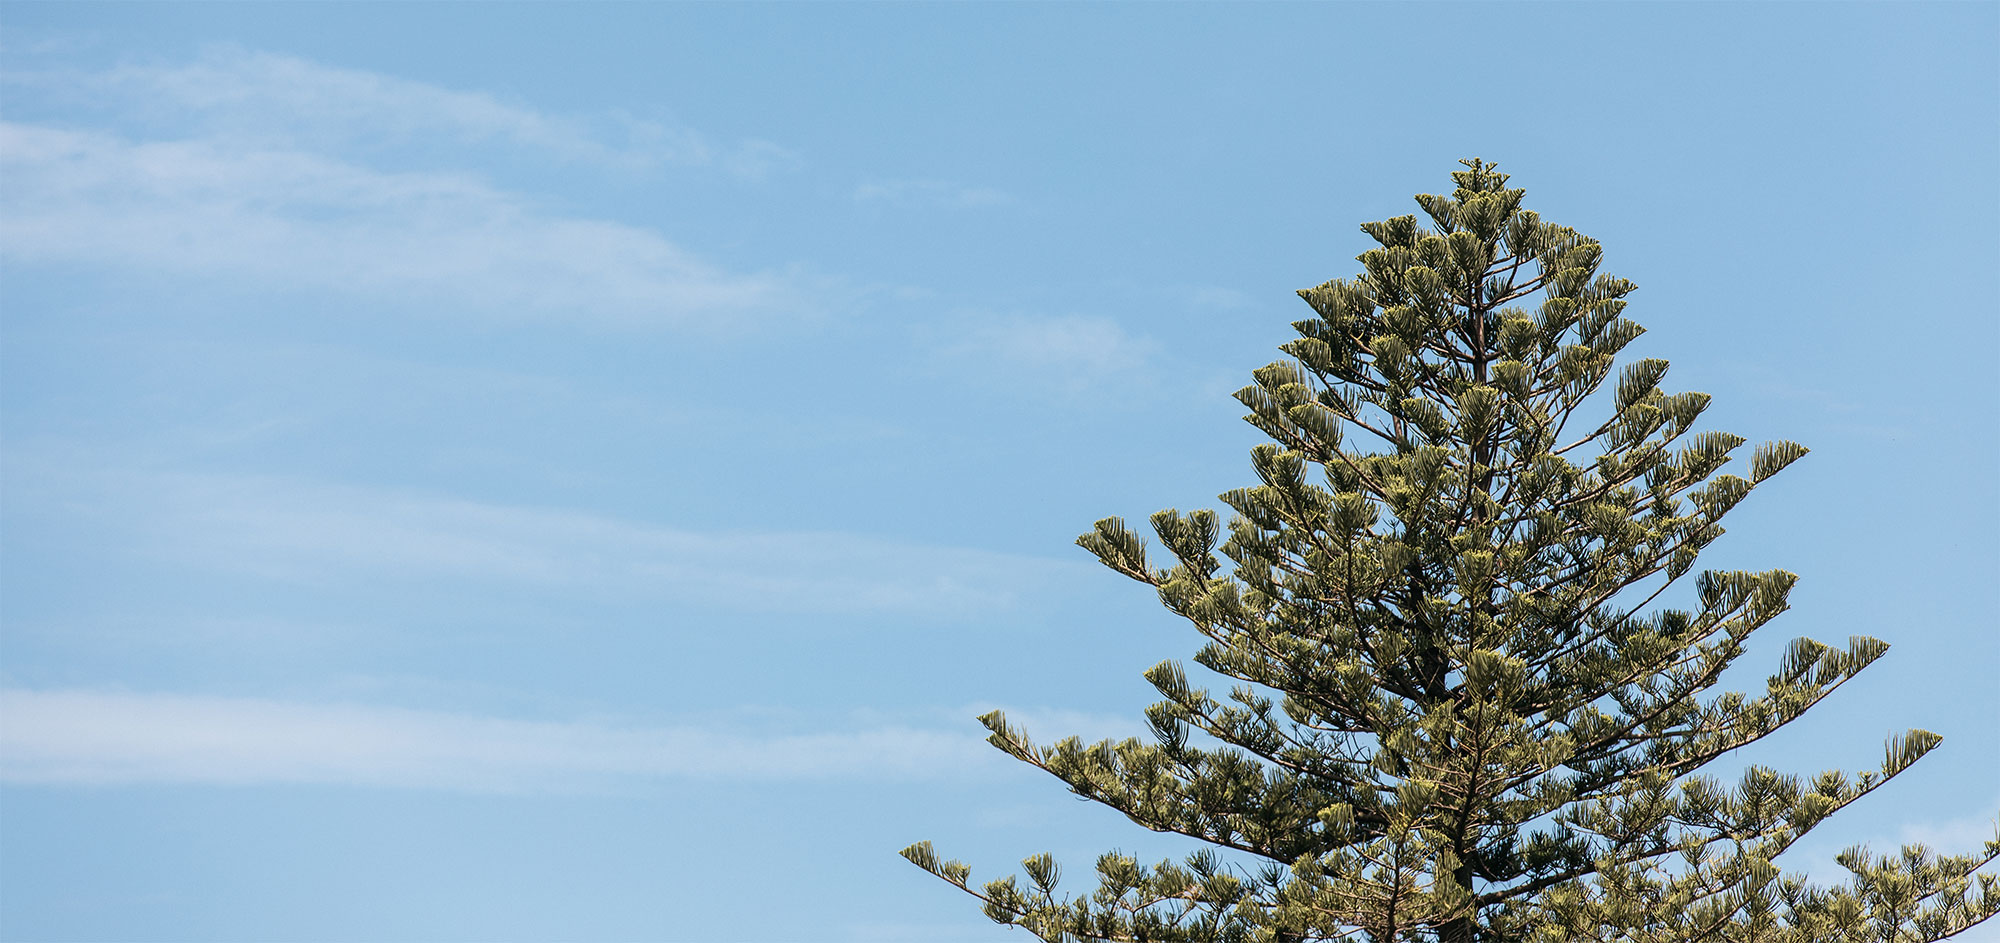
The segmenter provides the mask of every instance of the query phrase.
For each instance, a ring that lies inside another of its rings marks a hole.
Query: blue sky
[[[2000,811],[2000,471],[1994,359],[2000,7],[1992,4],[1050,6],[6,5],[0,11],[0,937],[12,940],[343,940],[992,941],[1018,939],[893,853],[925,837],[989,877],[1044,849],[1081,874],[1108,847],[1157,857],[1188,846],[1142,832],[981,745],[974,714],[999,705],[1047,739],[1138,730],[1148,665],[1192,654],[1194,634],[1069,543],[1098,517],[1197,507],[1250,480],[1236,390],[1307,312],[1291,291],[1355,272],[1361,222],[1403,214],[1470,155],[1498,161],[1541,214],[1603,240],[1608,270],[1635,280],[1636,355],[1673,360],[1668,387],[1714,393],[1707,426],[1815,449],[1738,511],[1707,566],[1793,569],[1804,579],[1736,683],[1755,688],[1789,637],[1882,636],[1894,652],[1751,757],[1795,771],[1871,765],[1886,734],[1924,725],[1946,745],[1878,795],[1822,826],[1788,864],[1821,872],[1844,844],[1927,839],[1969,850]]]

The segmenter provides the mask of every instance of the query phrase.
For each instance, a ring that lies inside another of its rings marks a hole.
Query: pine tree
[[[1702,571],[1694,565],[1732,507],[1807,450],[1787,441],[1755,447],[1745,477],[1721,472],[1745,440],[1694,428],[1710,397],[1663,390],[1664,360],[1636,359],[1613,376],[1615,358],[1643,329],[1621,316],[1633,284],[1599,272],[1600,244],[1532,213],[1492,164],[1466,160],[1451,195],[1417,195],[1427,225],[1413,214],[1360,227],[1379,245],[1358,256],[1365,272],[1299,292],[1315,313],[1237,396],[1269,441],[1251,451],[1260,484],[1220,495],[1234,512],[1224,542],[1215,512],[1162,510],[1150,522],[1173,565],[1152,567],[1143,540],[1115,517],[1077,540],[1112,570],[1154,587],[1164,605],[1207,637],[1194,662],[1238,683],[1219,699],[1170,661],[1144,674],[1164,699],[1147,711],[1152,739],[1038,745],[997,711],[982,717],[995,746],[1151,829],[1200,839],[1202,850],[1148,867],[1115,851],[1098,859],[1096,891],[1058,897],[1056,863],[1046,854],[1023,861],[1025,875],[973,886],[967,867],[918,842],[902,855],[983,901],[986,914],[1049,941],[1746,941],[1801,942],[1941,940],[2000,911],[2000,886],[1980,869],[2000,856],[2000,838],[1970,856],[1941,856],[1916,846],[1880,859],[1854,848],[1840,858],[1852,880],[1827,888],[1781,872],[1773,860],[1817,824],[1902,772],[1941,740],[1921,729],[1890,739],[1879,771],[1802,778],[1755,766],[1727,785],[1703,768],[1786,725],[1884,654],[1886,643],[1858,636],[1841,649],[1800,637],[1789,645],[1761,696],[1712,692],[1754,633],[1785,611],[1793,573]]]

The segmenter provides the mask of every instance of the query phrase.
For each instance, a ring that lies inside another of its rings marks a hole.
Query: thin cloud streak
[[[991,188],[969,187],[938,180],[915,179],[871,182],[858,186],[854,192],[855,202],[884,204],[909,208],[920,207],[937,207],[955,209],[967,209],[1000,206],[1016,202],[1010,194]]]
[[[692,726],[634,726],[585,721],[559,722],[517,720],[460,713],[252,698],[62,690],[0,690],[0,783],[53,785],[207,784],[216,785],[317,784],[492,792],[592,791],[666,779],[822,780],[912,780],[957,775],[992,764],[995,751],[974,735],[895,726],[816,733],[743,733]]]
[[[1987,841],[2000,839],[2000,795],[1988,800],[1981,812],[1957,818],[1925,821],[1904,824],[1898,832],[1898,844],[1920,843],[1945,852],[1962,854],[1982,846]],[[1888,851],[1888,847],[1877,847],[1877,852]]]
[[[1026,380],[1034,388],[1072,393],[1106,385],[1125,385],[1144,379],[1161,350],[1156,340],[1128,333],[1116,320],[1095,316],[982,316],[954,340],[938,347],[938,356],[961,371],[991,372],[1014,382]]]
[[[564,161],[637,169],[659,166],[716,167],[739,177],[753,178],[798,166],[798,158],[774,143],[752,139],[725,145],[694,129],[671,122],[613,113],[589,118],[551,114],[490,96],[368,71],[328,66],[307,59],[215,45],[190,62],[173,65],[123,65],[103,71],[9,72],[7,84],[103,107],[142,123],[169,119],[183,129],[191,125],[209,136],[269,146],[335,149],[392,145],[419,139],[445,139],[459,144],[502,145]]]
[[[579,317],[602,324],[707,326],[761,318],[803,306],[797,276],[783,273],[732,274],[704,262],[650,230],[614,222],[552,215],[465,174],[387,173],[306,153],[276,150],[237,151],[211,142],[136,143],[110,135],[0,122],[0,172],[8,181],[0,207],[0,256],[14,263],[77,263],[130,266],[182,275],[257,279],[279,289],[308,288],[411,302],[473,307],[503,317]]]
[[[1091,571],[1085,563],[961,548],[929,546],[839,532],[732,533],[691,531],[566,510],[485,503],[448,497],[257,476],[146,473],[93,475],[17,463],[8,472],[18,507],[85,509],[92,526],[108,529],[107,541],[180,564],[282,581],[337,585],[418,579],[427,584],[533,585],[591,593],[592,598],[670,599],[734,611],[915,614],[931,619],[955,620],[1010,609]]]

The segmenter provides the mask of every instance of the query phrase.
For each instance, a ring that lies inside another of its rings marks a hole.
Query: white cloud
[[[1130,382],[1150,365],[1161,349],[1156,341],[1128,333],[1117,322],[1105,317],[1074,316],[1070,317],[982,316],[954,342],[941,347],[943,357],[963,368],[1003,371],[1011,379],[1026,379],[1037,386],[1074,392],[1101,384]]]
[[[552,215],[464,174],[382,172],[311,154],[281,150],[239,150],[205,140],[139,144],[110,135],[0,122],[0,173],[8,182],[0,196],[0,255],[15,263],[95,263],[214,278],[261,280],[274,286],[354,293],[428,305],[470,305],[504,317],[573,316],[600,323],[721,325],[797,308],[804,296],[787,274],[732,274],[702,261],[650,230],[614,222]]]
[[[1788,872],[1801,872],[1820,884],[1845,885],[1853,875],[1835,859],[1849,847],[1864,846],[1872,856],[1893,855],[1905,844],[1926,844],[1934,852],[1951,855],[1977,854],[1995,835],[1996,822],[2000,822],[2000,796],[1992,796],[1968,814],[1955,817],[1894,821],[1914,809],[1904,809],[1885,820],[1881,808],[1874,809],[1875,820],[1863,830],[1840,826],[1841,818],[1806,835],[1777,862]],[[1952,939],[1972,943],[2000,943],[2000,925],[1989,925]],[[1880,793],[1869,801],[1878,803],[1886,801]]]
[[[79,526],[74,509],[89,508],[90,526],[106,529],[105,541],[184,565],[300,583],[337,585],[405,580],[539,586],[588,591],[596,598],[666,598],[732,610],[810,613],[901,613],[946,620],[1002,610],[1091,572],[1086,563],[959,548],[932,546],[838,532],[739,533],[695,531],[637,523],[567,510],[492,504],[445,497],[257,476],[166,474],[95,474],[15,462],[7,472],[15,508],[62,508],[66,528]]]
[[[857,186],[853,198],[860,203],[876,203],[904,207],[934,207],[965,209],[1005,205],[1015,202],[1011,195],[992,188],[969,187],[938,180],[917,179],[878,181]]]
[[[1253,298],[1247,293],[1234,289],[1211,286],[1193,289],[1187,294],[1187,300],[1190,305],[1197,308],[1221,310],[1236,310],[1250,307],[1254,302]]]
[[[16,689],[0,691],[0,782],[55,784],[199,783],[204,784],[331,784],[506,792],[600,788],[655,778],[764,779],[912,779],[954,775],[995,763],[996,752],[975,734],[890,726],[816,733],[738,732],[691,726],[637,726],[588,721],[555,722],[518,720],[459,713],[234,697]]]
[[[1897,844],[1925,844],[1937,851],[1948,854],[1972,854],[2000,834],[2000,795],[1989,799],[1981,811],[1957,818],[1915,822],[1900,826]],[[1889,850],[1886,845],[1873,849],[1878,853]]]
[[[559,159],[639,169],[657,165],[712,166],[750,178],[797,164],[797,158],[771,142],[752,139],[726,144],[680,124],[619,114],[585,117],[554,115],[479,92],[462,91],[372,72],[329,66],[293,57],[220,46],[208,49],[196,61],[175,65],[126,65],[100,72],[13,72],[6,76],[11,85],[109,108],[129,122],[173,121],[176,129],[266,147],[329,149],[390,145],[414,141],[513,147]]]

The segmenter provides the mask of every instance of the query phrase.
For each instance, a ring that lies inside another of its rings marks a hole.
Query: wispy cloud
[[[488,169],[541,161],[628,169],[703,168],[753,178],[798,161],[770,141],[725,142],[671,121],[618,114],[563,116],[486,94],[233,47],[215,47],[190,63],[125,65],[103,70],[10,71],[4,74],[15,119],[0,126],[0,256],[13,264],[76,263],[138,269],[262,290],[313,292],[431,311],[474,311],[482,317],[558,318],[601,324],[732,330],[749,321],[812,312],[827,286],[794,270],[732,271],[702,258],[651,227],[553,210],[533,196],[489,183]]]
[[[572,317],[603,323],[713,326],[766,316],[800,305],[794,274],[732,274],[699,259],[651,230],[620,223],[555,215],[465,174],[384,172],[298,151],[238,149],[209,141],[133,142],[113,135],[0,123],[0,172],[9,182],[0,198],[0,255],[15,263],[96,263],[199,276],[257,279],[278,287],[320,289],[476,309],[505,317]]]
[[[662,165],[712,167],[749,178],[796,166],[799,158],[772,142],[750,139],[726,143],[672,121],[615,113],[591,116],[558,115],[486,94],[229,46],[214,46],[193,61],[177,64],[129,64],[97,72],[63,71],[9,72],[7,83],[116,115],[122,122],[156,126],[168,122],[175,133],[224,138],[261,147],[303,148],[318,151],[391,146],[414,142],[511,147],[557,159],[639,169]]]
[[[1186,297],[1189,305],[1200,309],[1221,310],[1236,310],[1250,307],[1254,302],[1250,295],[1236,289],[1208,286],[1189,290]]]
[[[961,370],[999,372],[1011,381],[1026,381],[1038,388],[1072,393],[1097,386],[1128,384],[1141,377],[1161,351],[1157,341],[1129,333],[1116,321],[1103,317],[975,316],[955,339],[939,346],[939,357]]]
[[[925,179],[907,179],[869,182],[858,186],[854,192],[854,199],[861,203],[872,203],[903,207],[936,207],[954,209],[965,209],[998,206],[1015,202],[1012,196],[998,189],[965,186],[944,181]]]
[[[1924,843],[1936,850],[1952,854],[1964,854],[1973,852],[2000,834],[2000,795],[1995,795],[1988,800],[1981,811],[1958,818],[1913,822],[1904,825],[1899,829],[1898,844]]]
[[[1873,855],[1892,854],[1906,844],[1925,844],[1938,853],[1957,855],[1977,853],[1987,841],[1994,839],[2000,823],[2000,795],[1994,795],[1978,806],[1960,805],[1958,809],[1973,808],[1972,813],[1954,817],[1904,819],[1900,824],[1877,823],[1870,831],[1859,834],[1835,828],[1812,832],[1778,861],[1785,869],[1800,871],[1825,884],[1845,884],[1852,874],[1835,861],[1844,849],[1858,845],[1866,847]],[[2000,925],[1955,938],[1974,943],[2000,943]]]
[[[0,690],[0,782],[53,784],[327,784],[502,792],[613,788],[647,780],[682,778],[785,780],[934,778],[990,766],[996,753],[974,734],[892,725],[811,733],[735,731],[699,726],[647,726],[588,721],[536,721],[398,708],[246,698],[67,690]]]
[[[15,464],[9,470],[9,487],[18,515],[59,507],[68,526],[105,528],[105,540],[176,564],[317,586],[415,579],[434,586],[449,584],[534,585],[561,591],[589,591],[593,598],[671,599],[729,610],[829,614],[864,612],[912,614],[948,621],[1006,609],[1092,572],[1086,563],[899,541],[841,532],[703,532],[639,523],[574,511],[487,503],[439,496],[270,477],[149,473],[95,475]]]

